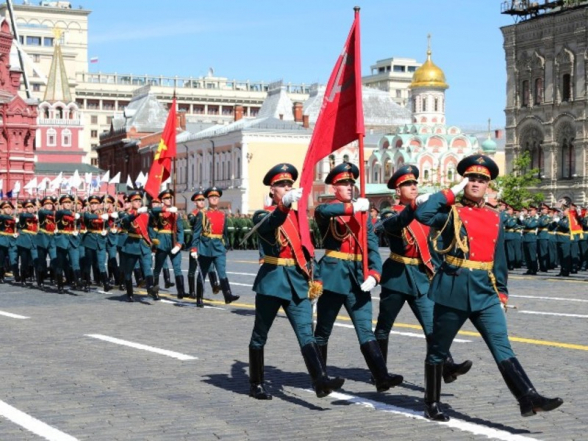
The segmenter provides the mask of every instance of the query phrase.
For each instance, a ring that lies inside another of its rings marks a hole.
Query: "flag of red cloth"
[[[176,156],[176,97],[174,96],[172,103],[159,145],[154,157],[145,186],[145,190],[150,196],[154,198],[158,196],[162,182],[170,178],[172,161]]]
[[[311,239],[308,219],[305,215],[307,208],[308,197],[312,189],[316,164],[331,153],[356,140],[365,133],[364,125],[361,86],[361,69],[359,10],[356,9],[354,21],[342,52],[339,57],[328,82],[320,111],[304,162],[299,186],[303,189],[303,195],[298,204],[300,229],[302,238],[302,245],[313,254],[314,250]],[[363,174],[363,164],[360,165]]]

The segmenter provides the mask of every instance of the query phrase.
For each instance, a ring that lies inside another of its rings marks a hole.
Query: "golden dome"
[[[420,87],[435,87],[445,89],[449,88],[445,78],[444,72],[432,62],[431,55],[430,42],[427,52],[427,59],[425,63],[417,69],[413,75],[412,81],[410,87],[412,89]]]

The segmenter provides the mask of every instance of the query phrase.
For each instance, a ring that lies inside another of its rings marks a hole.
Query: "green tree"
[[[523,154],[514,159],[512,173],[498,177],[496,181],[496,188],[500,195],[500,199],[511,205],[516,209],[520,209],[524,206],[532,202],[537,203],[541,203],[545,197],[542,192],[531,192],[528,187],[533,187],[540,183],[539,174],[539,169],[530,169],[531,159],[529,152],[524,152]]]

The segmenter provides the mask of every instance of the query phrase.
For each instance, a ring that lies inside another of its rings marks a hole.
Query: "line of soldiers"
[[[586,209],[577,206],[572,202],[566,199],[561,199],[553,208],[544,202],[538,206],[531,204],[519,211],[505,202],[499,202],[499,209],[504,227],[506,253],[509,271],[523,266],[527,267],[526,275],[535,275],[539,272],[546,272],[560,267],[559,277],[567,277],[578,272],[587,270],[588,264],[588,214]]]
[[[202,206],[191,213],[187,220],[188,227],[192,233],[187,244],[184,233],[184,220],[172,204],[173,192],[166,189],[151,201],[151,210],[144,206],[145,196],[139,191],[119,195],[121,199],[108,195],[91,195],[86,200],[70,195],[50,196],[22,201],[15,207],[12,201],[0,200],[0,283],[4,283],[6,275],[12,276],[14,282],[29,286],[35,282],[40,289],[48,289],[52,283],[61,294],[68,284],[72,289],[88,291],[93,281],[107,292],[115,286],[126,293],[127,301],[134,301],[133,274],[137,286],[146,288],[148,294],[155,300],[159,300],[159,277],[162,272],[166,289],[176,285],[178,299],[187,296],[197,300],[197,306],[203,307],[204,278],[208,275],[214,294],[222,291],[227,304],[240,298],[232,294],[226,272],[226,243],[228,236],[225,214],[217,208],[221,191],[214,187],[194,193],[192,200],[209,198],[209,209]],[[181,263],[182,249],[190,249],[190,271],[188,275],[188,293],[185,292]],[[175,285],[171,280],[168,260],[173,266]],[[195,281],[197,274],[199,282],[197,289]]]
[[[492,159],[483,155],[472,155],[461,160],[456,169],[464,178],[460,184],[437,193],[418,196],[418,169],[413,166],[401,167],[389,180],[388,187],[396,190],[401,202],[375,222],[367,216],[369,201],[364,198],[353,199],[353,190],[360,171],[354,164],[344,163],[333,168],[324,181],[333,188],[334,200],[316,206],[315,217],[326,252],[317,263],[307,243],[304,247],[301,226],[304,219],[291,205],[303,196],[302,189],[292,189],[299,172],[288,163],[279,164],[268,171],[262,183],[270,188],[271,205],[255,213],[253,219],[260,238],[262,263],[254,283],[256,315],[249,346],[250,397],[267,401],[273,397],[266,389],[264,374],[264,348],[273,322],[279,309],[284,310],[294,331],[317,397],[324,397],[343,385],[345,379],[329,377],[327,373],[328,342],[340,308],[345,307],[355,329],[360,349],[378,393],[403,383],[403,376],[388,372],[388,337],[394,322],[404,303],[408,303],[424,330],[427,346],[425,362],[425,418],[438,421],[450,420],[440,404],[441,382],[450,383],[470,370],[472,362],[455,363],[449,351],[452,342],[466,320],[470,320],[483,337],[507,386],[518,401],[522,417],[555,409],[564,402],[559,398],[545,398],[537,392],[514,353],[509,342],[504,309],[508,301],[507,272],[503,224],[499,212],[485,203],[485,194],[491,180],[498,176],[498,167]],[[375,333],[372,329],[372,291],[379,283],[382,287],[378,320]],[[384,231],[390,246],[390,254],[383,265],[375,230]],[[312,302],[316,302],[317,322],[312,330]]]

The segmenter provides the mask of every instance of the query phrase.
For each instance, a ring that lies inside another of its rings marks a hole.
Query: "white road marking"
[[[571,298],[573,299],[568,298],[552,297],[535,296],[515,295],[509,295],[509,297],[518,298],[526,298],[531,299],[546,300],[563,301],[588,303],[588,299],[579,299]]]
[[[233,285],[240,286],[253,287],[253,285],[251,284],[247,284],[232,282],[231,280],[230,284]]]
[[[4,402],[0,401],[0,415],[27,430],[41,437],[50,441],[77,441],[77,439],[42,422]]]
[[[227,272],[227,274],[236,275],[254,276],[253,277],[257,276],[257,273],[251,273],[233,272]]]
[[[191,360],[195,360],[198,358],[189,355],[183,354],[176,352],[145,345],[115,338],[103,335],[97,334],[85,334],[86,336],[113,343],[134,348],[156,353],[178,359],[184,361]]]
[[[436,424],[440,426],[471,433],[475,435],[485,436],[490,439],[505,441],[538,441],[534,438],[513,434],[507,431],[495,429],[479,424],[472,423],[458,419],[452,417],[448,422],[438,422],[429,420],[424,417],[421,412],[354,396],[337,392],[333,392],[328,396],[332,399],[346,401],[350,403],[359,405],[376,410],[395,414],[422,421],[429,424]],[[304,389],[306,392],[315,393],[309,389]]]
[[[526,311],[520,310],[516,313],[521,314],[543,315],[558,316],[563,317],[584,318],[588,318],[588,315],[573,314],[557,313],[546,312],[530,311]]]
[[[3,311],[0,311],[0,315],[12,318],[19,319],[28,319],[31,317],[28,317],[11,313]]]
[[[180,304],[183,306],[188,306],[196,308],[196,304],[192,302],[186,302],[178,300],[178,301],[174,300],[162,299],[160,301],[161,303],[176,304]],[[212,309],[225,310],[225,309],[221,307],[205,305],[203,309]]]
[[[409,332],[391,331],[391,334],[393,334],[410,337],[421,338],[425,338],[424,334],[411,333]],[[334,326],[343,327],[352,329],[355,327],[351,324],[347,324],[339,323],[335,322]],[[453,342],[460,343],[470,343],[473,341],[469,340],[459,339],[454,339]]]

